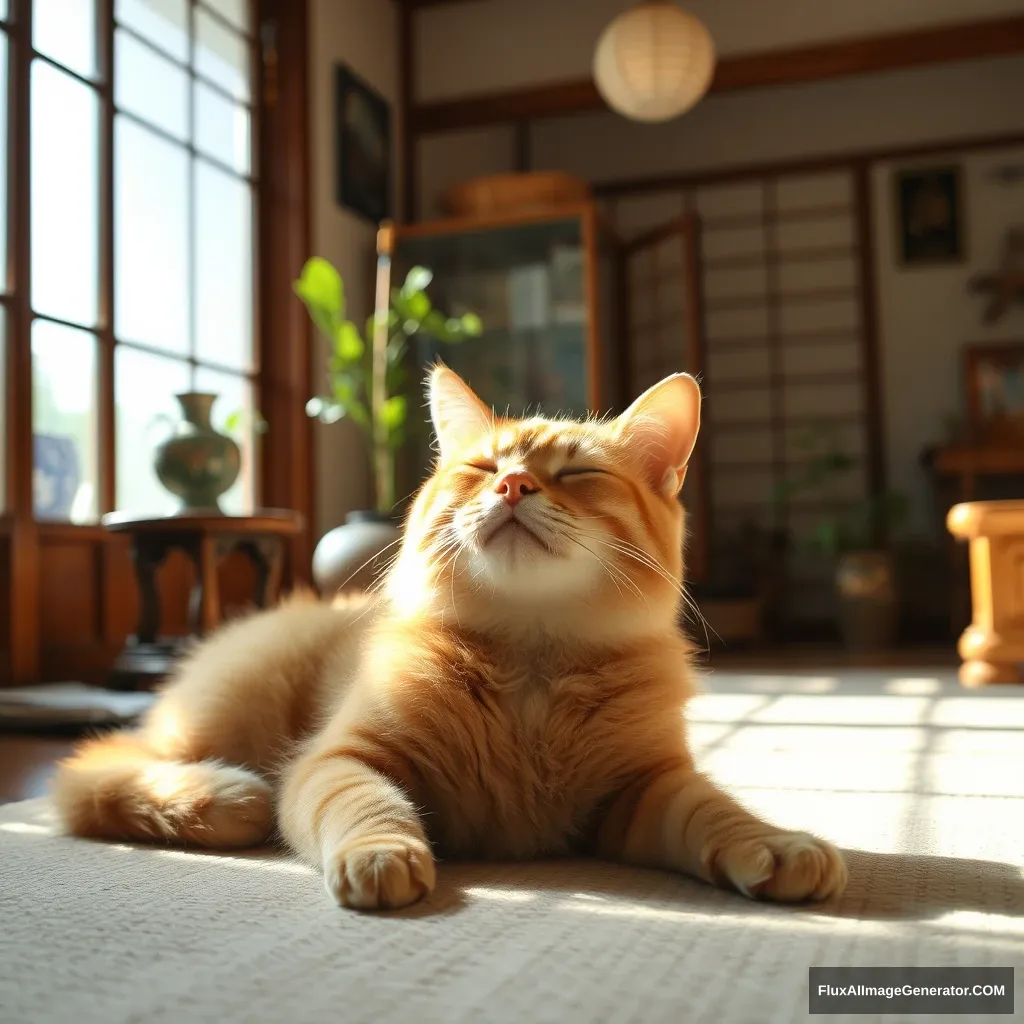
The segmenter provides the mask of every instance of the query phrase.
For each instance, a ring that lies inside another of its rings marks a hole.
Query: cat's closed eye
[[[466,468],[489,474],[497,472],[497,466],[493,461],[481,460],[475,462],[467,463]]]
[[[569,477],[573,477],[589,475],[606,475],[606,471],[601,469],[590,467],[571,467],[562,469],[556,473],[556,479],[563,479]]]

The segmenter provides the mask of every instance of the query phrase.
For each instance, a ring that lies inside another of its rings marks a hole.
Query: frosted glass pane
[[[80,74],[91,77],[96,74],[96,46],[97,30],[94,0],[33,0],[33,43],[35,49]]]
[[[204,6],[219,13],[223,18],[229,21],[240,29],[246,31],[250,28],[249,5],[249,0],[200,0]]]
[[[188,76],[186,72],[125,33],[118,30],[115,40],[116,70],[115,74],[117,106],[155,125],[184,141],[188,139]]]
[[[186,354],[189,348],[188,211],[188,153],[121,116],[115,122],[115,331],[119,340],[138,341],[171,352]]]
[[[200,366],[195,372],[195,390],[214,393],[219,396],[213,407],[212,421],[215,428],[232,436],[240,445],[242,452],[241,470],[237,482],[219,500],[222,510],[230,514],[239,515],[252,514],[255,489],[255,436],[252,429],[253,419],[253,389],[250,381],[242,376],[224,373]],[[226,426],[227,420],[237,412],[242,425],[229,432]]]
[[[163,357],[121,346],[115,348],[116,464],[116,503],[119,511],[158,515],[171,513],[180,506],[180,500],[163,488],[154,471],[155,448],[170,432],[170,424],[161,418],[168,415],[174,423],[181,418],[180,408],[174,396],[190,390],[190,371],[187,362]]]
[[[184,62],[188,57],[188,29],[187,0],[116,0],[116,20],[148,39],[172,56]]]
[[[224,26],[198,7],[195,12],[195,32],[194,67],[197,72],[241,100],[247,100],[249,96],[249,47],[244,39]]]
[[[0,0],[0,19],[6,19],[8,16],[8,0]]]
[[[36,312],[90,326],[95,324],[97,317],[98,267],[98,217],[97,96],[92,89],[37,59],[31,66],[31,185],[32,305]]]
[[[242,174],[248,173],[250,166],[250,121],[248,109],[237,104],[197,81],[194,89],[196,145],[197,149]]]
[[[37,319],[33,324],[31,339],[33,394],[34,469],[33,474],[34,507],[37,518],[89,522],[97,517],[97,428],[96,339],[92,333]]]
[[[248,184],[200,162],[195,163],[196,203],[196,321],[197,339],[196,354],[199,359],[233,369],[245,369],[251,365],[253,348],[252,337],[252,195]]]

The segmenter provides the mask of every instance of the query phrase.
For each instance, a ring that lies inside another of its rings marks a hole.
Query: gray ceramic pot
[[[312,572],[314,581],[321,594],[328,595],[343,590],[367,590],[376,582],[398,549],[397,542],[401,536],[399,525],[393,518],[374,511],[362,510],[348,513],[345,524],[326,533],[317,545],[313,557]]]
[[[839,604],[840,627],[845,645],[852,651],[880,651],[890,648],[895,640],[898,611],[898,605],[893,560],[887,551],[849,552],[840,558],[837,568],[836,581]]]
[[[211,411],[217,395],[209,393],[184,393],[176,396],[182,411],[182,419],[176,426],[173,434],[156,447],[155,471],[163,486],[181,499],[183,510],[221,511],[217,499],[234,484],[240,472],[241,460],[239,447],[233,439],[216,431],[211,425]]]

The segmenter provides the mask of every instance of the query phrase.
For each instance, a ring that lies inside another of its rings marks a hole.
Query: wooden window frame
[[[306,0],[252,0],[252,92],[250,103],[253,161],[249,179],[258,180],[253,223],[253,305],[255,403],[270,427],[259,449],[257,500],[260,506],[294,508],[309,522],[313,504],[310,454],[312,433],[304,408],[309,393],[311,332],[302,306],[294,298],[291,285],[309,251],[309,176],[307,98],[308,9]],[[0,300],[5,313],[5,500],[0,520],[0,547],[6,546],[0,583],[7,612],[6,663],[0,665],[0,684],[39,681],[42,647],[48,642],[40,617],[40,546],[46,539],[102,546],[112,541],[99,526],[36,521],[33,506],[33,441],[30,270],[30,66],[36,55],[31,46],[33,0],[10,0],[8,20],[0,23],[8,38],[7,139],[7,287]],[[99,155],[99,322],[90,331],[97,341],[99,475],[97,504],[101,513],[115,508],[115,458],[114,350],[114,309],[113,57],[115,0],[97,0],[97,81],[90,83],[99,99],[98,151]],[[304,533],[291,543],[284,581],[292,584],[308,580],[310,538]],[[103,619],[104,588],[96,587],[97,622]],[[45,62],[67,72],[59,63],[41,55]],[[189,0],[190,23],[198,0]],[[194,157],[194,141],[183,146]],[[195,366],[194,352],[186,361]]]

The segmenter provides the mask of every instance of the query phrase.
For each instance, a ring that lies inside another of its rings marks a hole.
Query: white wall
[[[425,101],[587,77],[596,41],[606,24],[633,0],[478,0],[427,8],[416,15],[418,68],[415,86],[417,99]],[[721,55],[735,55],[1021,13],[1023,0],[762,0],[686,0],[684,5],[706,23]]]
[[[401,136],[398,115],[397,26],[396,5],[386,0],[310,0],[309,78],[311,131],[311,185],[312,255],[324,256],[336,265],[345,283],[350,316],[360,324],[372,310],[375,238],[376,226],[338,206],[334,198],[335,140],[334,64],[344,63],[383,94],[392,105],[394,202],[400,194],[398,142]],[[366,507],[371,500],[368,466],[361,435],[347,422],[327,427],[317,425],[314,436],[316,497],[314,539],[343,520],[348,510]],[[314,351],[312,392],[323,390],[326,348],[321,341]]]
[[[530,131],[533,168],[565,170],[595,182],[722,169],[728,167],[912,145],[940,140],[1024,131],[1024,57],[1018,56],[899,71],[848,79],[709,96],[684,117],[660,126],[635,123],[607,111],[536,121]],[[438,197],[449,185],[475,175],[512,169],[515,137],[507,125],[434,136],[419,141],[421,215],[439,216]]]
[[[962,372],[962,348],[965,343],[1024,338],[1024,307],[1014,306],[999,323],[986,327],[980,321],[985,299],[968,295],[967,282],[975,273],[992,271],[998,264],[1007,227],[1024,224],[1024,184],[1004,185],[992,179],[993,169],[1006,164],[1024,165],[1024,147],[945,156],[930,161],[912,163],[912,167],[955,163],[962,166],[965,199],[966,259],[964,263],[919,269],[902,267],[897,263],[892,174],[898,165],[878,164],[873,171],[877,272],[888,467],[891,484],[911,494],[919,523],[928,511],[928,481],[918,462],[924,445],[942,440],[944,417],[965,414],[965,396]]]

